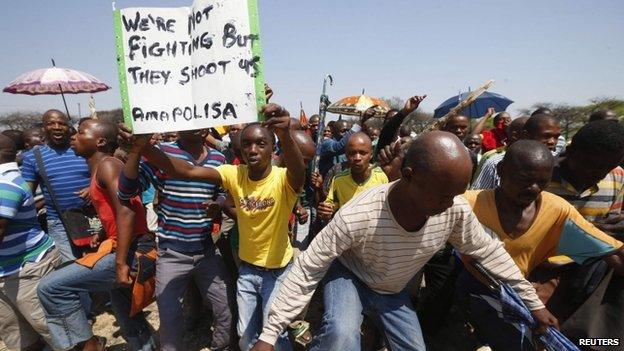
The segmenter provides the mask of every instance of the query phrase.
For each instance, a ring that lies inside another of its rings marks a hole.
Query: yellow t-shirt
[[[235,203],[239,233],[239,256],[241,260],[254,265],[269,268],[280,268],[285,266],[290,262],[293,253],[288,234],[288,224],[289,218],[298,196],[289,183],[287,177],[286,168],[273,166],[270,174],[264,179],[257,181],[252,181],[248,175],[248,169],[246,165],[222,165],[216,168],[221,176],[223,188],[231,194]]]
[[[339,173],[333,178],[328,195],[325,201],[334,205],[334,208],[337,209],[343,206],[357,194],[364,190],[383,184],[389,183],[386,175],[380,167],[374,167],[371,171],[371,175],[363,184],[359,184],[354,181],[352,177],[350,168]]]
[[[504,244],[505,248],[526,278],[536,266],[547,260],[551,261],[558,256],[557,263],[566,263],[561,256],[562,255],[580,264],[589,258],[605,256],[621,248],[623,243],[601,231],[592,224],[584,219],[574,207],[562,198],[551,193],[541,192],[541,203],[536,218],[529,228],[523,235],[513,238],[505,233],[500,223],[493,189],[488,190],[467,191],[464,195],[472,207],[475,214],[487,233],[500,239]]]

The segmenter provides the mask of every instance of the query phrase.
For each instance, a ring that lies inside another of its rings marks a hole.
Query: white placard
[[[191,7],[171,8],[130,8],[114,11],[118,63],[124,120],[137,134],[187,130],[258,121],[258,109],[264,102],[264,85],[260,48],[256,0],[196,0]]]

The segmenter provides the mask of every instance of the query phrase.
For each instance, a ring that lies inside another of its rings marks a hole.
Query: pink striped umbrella
[[[65,68],[51,67],[52,68],[39,69],[22,74],[3,89],[4,92],[16,94],[41,95],[48,95],[68,93],[74,94],[81,93],[91,93],[103,91],[110,89],[110,87],[91,75],[80,71]]]

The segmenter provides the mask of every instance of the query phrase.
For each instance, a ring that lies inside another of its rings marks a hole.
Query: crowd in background
[[[562,137],[560,122],[547,108],[539,109],[527,117],[491,110],[475,123],[462,114],[449,117],[437,131],[415,133],[404,122],[426,96],[413,96],[401,110],[392,110],[379,120],[370,108],[351,121],[341,119],[324,125],[316,114],[303,124],[276,104],[267,104],[262,111],[264,122],[228,125],[221,134],[215,128],[135,136],[124,126],[93,118],[83,118],[75,125],[58,109],[43,113],[41,123],[23,131],[7,130],[0,134],[0,338],[10,350],[104,350],[106,340],[94,334],[90,322],[99,305],[110,306],[130,350],[185,350],[182,321],[189,313],[203,319],[202,305],[209,305],[212,323],[211,350],[288,350],[305,345],[312,350],[422,350],[437,337],[457,307],[475,346],[497,350],[537,350],[549,343],[537,337],[557,328],[574,343],[583,338],[622,338],[624,327],[624,262],[622,201],[624,194],[624,128],[612,110],[593,111],[588,122],[569,141]],[[512,320],[500,316],[507,303],[498,291],[491,290],[491,280],[507,285],[520,298],[532,322]],[[160,323],[157,334],[141,311],[155,297]],[[322,308],[308,308],[311,301]]]

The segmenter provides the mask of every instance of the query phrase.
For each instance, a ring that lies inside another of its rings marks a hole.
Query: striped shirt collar
[[[582,198],[590,196],[596,193],[600,190],[598,184],[593,185],[584,191],[580,192],[574,188],[574,186],[562,177],[560,169],[561,165],[560,161],[554,168],[551,182],[555,182],[558,183],[560,188],[579,198]]]
[[[6,162],[8,163],[4,163],[0,164],[0,174],[3,174],[9,171],[19,171],[19,166],[18,168],[17,162]]]

